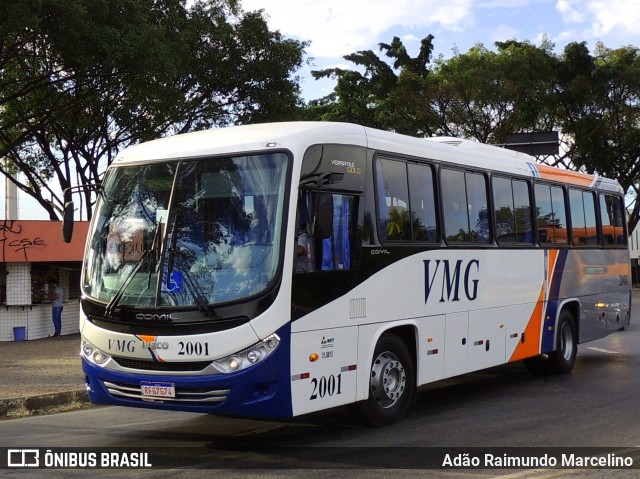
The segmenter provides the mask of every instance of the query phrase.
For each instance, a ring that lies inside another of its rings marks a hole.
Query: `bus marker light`
[[[433,341],[433,337],[432,339],[431,337],[427,339],[427,342],[432,342]]]
[[[99,350],[95,350],[92,356],[93,362],[98,365],[100,365],[104,363],[109,358],[100,351]]]
[[[82,347],[82,352],[86,358],[91,356],[93,352],[93,348],[90,344],[85,342]]]
[[[272,334],[271,336],[243,350],[212,362],[213,366],[219,371],[223,373],[228,373],[238,371],[254,365],[262,361],[275,351],[280,343],[280,339],[276,334]]]
[[[319,355],[316,353],[312,353],[311,355],[310,353],[309,360],[310,362],[314,362],[318,360],[319,359]]]
[[[262,355],[260,350],[253,350],[247,353],[247,359],[251,364],[255,363],[261,359]]]
[[[228,360],[228,364],[229,368],[233,371],[237,370],[240,366],[241,364],[241,360],[240,362],[239,358],[233,357]]]
[[[87,341],[83,340],[81,347],[81,354],[89,361],[98,366],[104,367],[111,358],[111,356],[103,352],[96,348]]]

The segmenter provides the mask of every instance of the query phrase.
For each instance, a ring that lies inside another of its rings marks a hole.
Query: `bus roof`
[[[325,122],[280,122],[219,128],[170,136],[132,146],[122,151],[115,160],[114,166],[145,161],[155,161],[257,151],[274,148],[283,148],[299,154],[313,144],[347,144],[371,148],[375,150],[456,164],[469,167],[496,171],[623,193],[617,181],[598,176],[538,164],[534,157],[499,147],[451,137],[417,138],[347,123]]]

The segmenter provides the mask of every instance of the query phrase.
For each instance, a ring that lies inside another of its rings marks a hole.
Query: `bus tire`
[[[577,337],[575,325],[572,315],[567,309],[561,311],[557,326],[556,346],[554,351],[550,353],[524,359],[524,363],[528,371],[533,374],[560,374],[569,373],[573,368],[577,354]]]
[[[370,370],[369,391],[369,396],[367,400],[356,403],[356,409],[361,420],[367,425],[376,427],[391,424],[400,420],[405,414],[411,402],[415,389],[415,377],[413,360],[404,342],[394,334],[384,334],[376,345]]]
[[[561,311],[557,325],[556,346],[555,350],[548,355],[547,366],[550,373],[557,374],[563,374],[571,372],[574,366],[577,355],[577,336],[576,329],[572,314],[566,308]]]

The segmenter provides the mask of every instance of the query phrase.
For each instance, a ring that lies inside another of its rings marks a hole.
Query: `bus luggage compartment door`
[[[356,370],[358,346],[358,327],[350,327],[301,332],[292,334],[291,345],[291,387],[293,414],[298,415],[329,408],[353,402],[356,394]]]

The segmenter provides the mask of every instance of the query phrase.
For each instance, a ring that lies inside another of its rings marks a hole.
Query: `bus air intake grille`
[[[350,319],[367,318],[366,305],[366,298],[353,298],[349,300]]]
[[[103,381],[104,386],[112,396],[132,400],[137,400],[141,402],[150,402],[194,404],[212,403],[217,404],[224,402],[230,391],[229,389],[224,389],[212,390],[208,388],[180,388],[176,387],[175,397],[155,397],[143,396],[140,385],[108,381]]]
[[[211,361],[188,362],[158,362],[154,361],[119,357],[112,357],[113,360],[120,366],[124,368],[149,371],[168,372],[190,372],[201,371],[208,367],[211,363]]]

